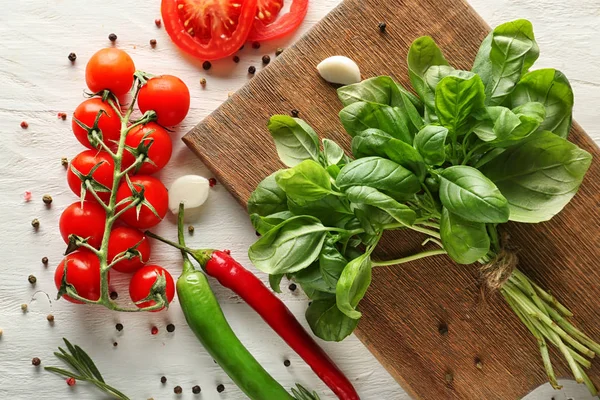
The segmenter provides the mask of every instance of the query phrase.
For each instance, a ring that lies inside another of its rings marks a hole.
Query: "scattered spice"
[[[67,378],[66,381],[67,385],[72,387],[73,386],[77,383],[76,382],[75,378],[71,377]]]
[[[255,74],[256,70],[256,67],[252,66],[251,65],[248,69],[248,73],[251,74]]]
[[[32,360],[32,365],[36,366],[36,367],[40,365],[41,363],[41,362],[40,358],[36,357],[35,356]]]
[[[65,168],[67,167],[69,162],[68,163],[68,159],[66,157],[62,157],[61,160],[61,165],[65,167]]]
[[[26,121],[22,121],[20,124],[20,127],[24,129],[27,129],[29,125],[28,124]]]
[[[438,331],[440,334],[440,335],[444,336],[448,335],[448,326],[444,323],[440,323],[440,324],[438,327]]]
[[[36,218],[31,221],[32,228],[33,226],[36,229],[38,229],[40,225],[40,221]]]
[[[228,93],[228,97],[232,97],[234,94],[235,93],[231,91],[229,92]]]
[[[255,231],[255,235],[260,237],[262,235],[257,231]]]
[[[298,118],[300,112],[298,111],[300,110],[294,109],[292,110],[291,111],[291,116],[295,118]]]
[[[115,291],[111,291],[109,296],[111,300],[115,300],[118,299],[118,293]]]
[[[117,39],[117,35],[113,33],[110,33],[108,37],[109,40],[114,43]]]
[[[218,393],[222,393],[225,389],[224,385],[223,384],[219,384],[217,387],[217,391]]]
[[[208,70],[210,69],[212,65],[210,61],[204,61],[202,65],[202,66],[204,70]]]
[[[21,304],[21,309],[23,312],[27,312],[28,308],[28,305],[24,303],[25,304]]]
[[[64,120],[68,119],[67,118],[67,114],[63,112],[58,112],[57,117],[58,118]]]
[[[454,379],[453,374],[451,372],[447,372],[445,375],[445,380],[447,384],[452,384],[452,383]]]
[[[289,288],[289,290],[293,292],[297,289],[297,285],[293,283],[291,283],[288,288]]]
[[[164,384],[167,382],[167,378],[164,376],[163,375],[160,379],[161,383]]]
[[[43,202],[47,205],[50,205],[52,203],[53,199],[50,194],[44,194],[42,198]]]
[[[276,53],[275,51],[275,56],[278,56],[282,54],[284,50],[283,48],[277,48]]]
[[[29,202],[30,201],[32,197],[32,193],[30,191],[26,191],[24,194],[24,200],[25,202]]]
[[[156,47],[157,42],[156,39],[151,39],[149,42],[152,48]]]
[[[255,49],[259,49],[261,46],[260,42],[256,41],[252,43],[252,48]]]
[[[479,357],[476,357],[474,361],[475,361],[475,364],[476,368],[480,369],[481,371],[483,368],[483,363]]]
[[[269,64],[271,60],[269,55],[263,55],[262,58],[262,63],[265,65]]]
[[[380,22],[378,25],[378,27],[381,33],[386,33],[386,30],[387,26],[385,22]]]
[[[216,178],[209,178],[209,186],[212,187],[216,186],[217,182]]]
[[[181,394],[183,390],[182,390],[181,386],[176,386],[174,389],[174,393],[177,394]]]
[[[73,63],[76,61],[77,57],[77,55],[73,52],[72,52],[68,55],[68,59]]]
[[[46,318],[47,318],[47,321],[51,323],[54,322],[55,318],[53,315],[54,314],[48,314]]]
[[[199,385],[196,385],[192,387],[192,393],[195,394],[199,394],[201,391],[201,389]]]
[[[48,258],[49,257],[43,257],[41,261],[44,265],[47,265],[49,261]]]
[[[195,230],[194,226],[190,225],[189,227],[188,225],[188,233],[191,235],[193,235]]]
[[[201,78],[200,81],[200,85],[203,87],[205,87],[207,83],[207,80],[205,78]]]
[[[155,326],[154,325],[151,329],[151,334],[153,335],[157,335],[159,331],[159,329]]]
[[[118,342],[114,341],[116,342],[113,342],[113,347],[117,347],[118,346]]]
[[[289,367],[291,364],[290,360],[285,359],[283,363],[285,367]]]
[[[124,327],[122,323],[117,323],[115,326],[116,330],[120,332],[121,331],[125,328]]]
[[[234,57],[233,55],[233,60],[235,63],[239,63],[240,59],[240,57],[236,55]]]
[[[166,328],[167,332],[171,333],[175,331],[175,325],[171,323],[166,326]]]
[[[156,27],[160,28],[162,24],[162,23],[161,19],[156,18],[154,22],[155,22]]]

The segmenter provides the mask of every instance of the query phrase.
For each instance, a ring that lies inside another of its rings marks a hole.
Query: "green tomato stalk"
[[[80,247],[88,249],[98,257],[100,264],[100,282],[101,296],[96,300],[91,300],[83,297],[78,294],[75,287],[66,280],[68,263],[65,263],[65,269],[61,286],[58,293],[59,298],[65,294],[74,299],[87,304],[98,304],[112,310],[124,312],[134,312],[158,310],[169,306],[166,295],[166,280],[164,276],[158,277],[147,297],[139,302],[155,301],[153,305],[143,308],[123,307],[111,299],[108,279],[110,269],[117,263],[140,255],[136,246],[116,255],[112,260],[108,260],[108,245],[110,235],[113,225],[123,213],[132,208],[139,210],[142,206],[146,206],[153,212],[157,214],[153,207],[144,197],[143,190],[138,190],[129,179],[128,173],[138,168],[145,162],[151,162],[147,157],[148,144],[144,150],[127,148],[137,157],[132,165],[121,171],[123,156],[126,147],[125,140],[129,131],[136,127],[147,123],[156,119],[156,112],[148,111],[139,119],[131,123],[130,119],[140,90],[147,80],[148,74],[136,71],[131,102],[127,110],[123,112],[117,98],[107,91],[103,92],[102,97],[113,109],[120,119],[121,123],[120,138],[115,152],[102,139],[102,132],[98,130],[97,125],[103,111],[99,111],[93,127],[87,127],[76,121],[81,126],[88,131],[88,137],[92,146],[99,147],[110,155],[114,162],[114,171],[112,189],[107,188],[93,179],[92,174],[98,168],[100,164],[95,165],[88,175],[83,175],[71,166],[73,172],[82,180],[81,201],[83,205],[86,193],[90,193],[103,208],[106,214],[105,227],[101,245],[99,250],[88,244],[86,239],[71,234],[67,253]],[[116,198],[118,186],[124,178],[132,191],[132,196],[117,202]],[[110,197],[107,204],[99,198],[98,192],[110,192]],[[127,203],[126,206],[117,211],[117,207]]]

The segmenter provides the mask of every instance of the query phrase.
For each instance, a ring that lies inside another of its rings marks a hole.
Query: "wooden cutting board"
[[[420,35],[432,35],[451,64],[458,68],[469,69],[481,41],[490,29],[471,8],[461,0],[346,0],[307,34],[188,134],[184,140],[244,207],[251,192],[264,177],[281,167],[266,125],[270,115],[295,109],[321,136],[331,138],[349,148],[349,140],[337,118],[341,106],[334,88],[319,78],[315,67],[323,58],[338,54],[349,56],[359,64],[364,78],[387,74],[392,76],[406,87],[410,87],[405,60],[410,43]],[[400,266],[375,269],[371,287],[361,305],[363,316],[356,334],[403,387],[416,398],[441,400],[450,399],[518,399],[547,380],[536,342],[500,297],[493,298],[483,305],[478,298],[477,267],[455,265],[446,257],[441,256]],[[508,224],[512,243],[520,248],[520,268],[544,287],[548,288],[575,312],[577,325],[600,341],[600,168],[600,151],[578,125],[574,125],[571,139],[596,156],[579,193],[564,212],[550,222],[536,225]],[[414,233],[398,232],[384,237],[377,256],[388,258],[406,255],[418,248],[422,238]],[[552,354],[557,375],[569,378],[568,366],[554,349]],[[600,359],[589,372],[596,385],[600,385]],[[387,34],[381,34],[377,28],[379,21],[387,22]],[[447,335],[439,334],[439,325],[447,326]],[[482,360],[483,369],[476,368],[476,359]],[[454,378],[447,382],[448,373]]]

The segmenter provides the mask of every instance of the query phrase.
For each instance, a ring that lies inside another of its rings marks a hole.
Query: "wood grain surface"
[[[331,138],[349,148],[349,140],[337,118],[341,106],[334,87],[319,78],[315,67],[323,58],[338,54],[347,55],[358,62],[364,78],[387,74],[409,88],[405,58],[411,42],[420,35],[430,35],[435,39],[452,65],[458,68],[469,69],[479,44],[490,29],[470,7],[461,1],[444,0],[406,1],[346,0],[298,42],[187,135],[184,140],[243,206],[254,188],[266,175],[281,167],[265,125],[270,115],[298,109],[301,116],[323,137]],[[363,316],[357,331],[358,336],[411,395],[424,399],[515,399],[521,397],[546,380],[536,342],[500,298],[491,298],[483,305],[477,297],[477,268],[453,264],[447,257],[442,256],[399,266],[376,269],[371,287],[361,305]],[[536,225],[508,224],[511,243],[519,248],[520,268],[544,287],[549,289],[574,311],[576,324],[595,338],[600,338],[600,299],[598,259],[600,255],[600,176],[599,149],[576,123],[570,138],[596,157],[579,193],[560,215],[549,222]],[[417,248],[423,237],[398,232],[385,237],[378,249],[378,256],[387,258],[409,254]],[[551,353],[558,376],[569,377],[568,366],[554,349]],[[588,374],[600,386],[600,362],[596,361]],[[378,21],[387,22],[387,34],[381,34],[377,28]],[[448,326],[448,334],[440,335],[439,325]],[[484,364],[482,370],[475,367],[476,358]]]

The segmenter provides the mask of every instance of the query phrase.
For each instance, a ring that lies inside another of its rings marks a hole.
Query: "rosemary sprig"
[[[45,367],[45,370],[70,378],[90,383],[94,385],[104,392],[110,395],[116,399],[125,400],[131,400],[125,394],[105,383],[104,379],[93,361],[85,351],[76,345],[72,345],[67,339],[63,338],[68,351],[65,350],[59,346],[59,352],[54,352],[54,355],[70,367],[74,372],[55,367]]]
[[[298,389],[294,388],[291,389],[293,396],[296,400],[320,400],[320,398],[316,392],[314,391],[311,393],[305,388],[301,385],[297,383],[296,384],[297,388]]]

